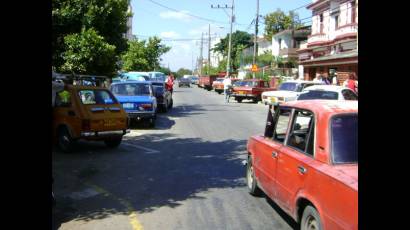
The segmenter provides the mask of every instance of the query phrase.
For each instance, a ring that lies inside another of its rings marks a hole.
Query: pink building
[[[350,72],[357,72],[358,68],[358,51],[357,40],[358,18],[358,0],[314,0],[311,4],[307,6],[307,9],[312,10],[312,30],[311,34],[308,38],[307,43],[301,45],[298,51],[299,61],[299,65],[302,66],[304,79],[309,80],[313,79],[318,73],[324,76],[336,77],[339,82],[344,81]]]

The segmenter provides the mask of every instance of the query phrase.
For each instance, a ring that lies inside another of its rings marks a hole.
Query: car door
[[[72,90],[63,90],[70,95],[66,100],[61,97],[59,93],[56,96],[55,106],[53,110],[54,130],[56,130],[59,125],[66,125],[69,129],[70,135],[75,136],[76,131],[81,130],[81,121],[80,117],[81,115],[76,107],[75,95]]]
[[[256,154],[254,159],[255,173],[258,179],[258,181],[267,195],[273,199],[276,195],[275,184],[277,161],[278,154],[283,146],[290,119],[291,108],[287,107],[281,107],[276,110],[275,114],[273,121],[273,132],[272,136],[265,134],[265,138],[256,146]]]
[[[278,157],[276,178],[277,200],[281,207],[289,211],[292,211],[294,207],[293,202],[298,191],[304,187],[304,184],[310,172],[309,164],[313,161],[313,151],[315,128],[315,122],[313,113],[305,110],[295,109],[292,115],[292,120],[287,138],[286,139],[286,143],[280,150]]]

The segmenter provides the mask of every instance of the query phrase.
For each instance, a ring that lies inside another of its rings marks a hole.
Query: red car
[[[273,112],[269,111],[264,135],[252,136],[248,141],[247,148],[248,152],[247,173],[247,186],[250,193],[256,195],[262,191],[295,220],[301,224],[301,230],[310,229],[358,229],[358,135],[358,101],[308,100],[310,101],[295,101],[282,104]]]
[[[214,80],[212,84],[212,88],[215,89],[213,90],[219,94],[221,94],[224,90],[224,86],[223,82],[224,78],[218,78]]]
[[[231,96],[235,98],[235,100],[239,103],[241,103],[243,99],[250,99],[254,101],[255,103],[261,100],[261,94],[266,91],[271,91],[276,89],[270,87],[268,82],[260,79],[248,79],[246,80],[238,81],[234,86],[233,88],[233,92]]]

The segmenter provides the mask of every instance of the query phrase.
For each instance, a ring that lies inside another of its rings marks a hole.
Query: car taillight
[[[91,123],[89,119],[85,119],[83,120],[82,121],[82,129],[85,130],[90,130],[91,128],[90,122]]]
[[[150,104],[141,104],[141,107],[145,109],[148,109],[152,107],[152,105]]]

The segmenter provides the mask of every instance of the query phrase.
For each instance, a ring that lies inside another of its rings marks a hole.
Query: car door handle
[[[307,169],[302,166],[298,166],[298,170],[301,174],[305,174],[307,171]]]
[[[75,112],[73,111],[68,111],[68,115],[71,116],[75,116]]]
[[[278,154],[277,152],[272,152],[272,156],[273,158],[277,158]]]

